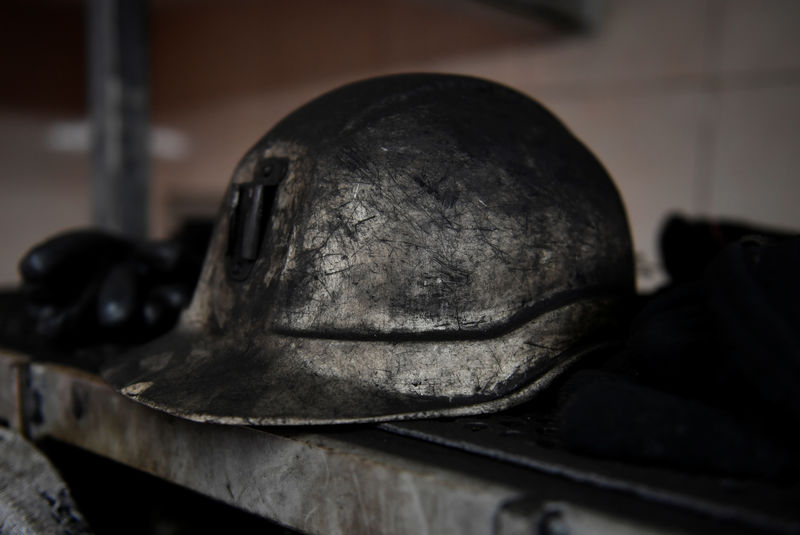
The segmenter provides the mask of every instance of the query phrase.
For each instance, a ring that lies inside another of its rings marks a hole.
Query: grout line
[[[538,90],[550,100],[560,99],[597,98],[623,98],[627,97],[696,92],[717,93],[729,91],[800,86],[800,69],[796,70],[758,73],[697,74],[641,80],[532,85],[523,89],[536,99]]]
[[[703,101],[698,119],[696,133],[696,153],[693,174],[691,198],[691,210],[696,214],[711,214],[713,199],[713,187],[716,156],[716,147],[719,130],[720,106],[720,95],[718,91],[711,91],[701,96]]]
[[[719,128],[720,103],[722,88],[721,63],[723,40],[722,28],[724,28],[728,4],[728,0],[710,0],[705,11],[704,54],[705,69],[708,74],[703,92],[701,110],[697,120],[695,143],[696,147],[691,194],[691,210],[697,214],[707,214],[711,212],[713,200],[713,190],[716,150]]]

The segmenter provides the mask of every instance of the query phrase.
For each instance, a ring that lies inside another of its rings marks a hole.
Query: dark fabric
[[[656,463],[689,470],[711,473],[764,476],[774,478],[782,476],[788,467],[789,455],[785,446],[745,424],[726,411],[639,384],[623,376],[602,371],[583,371],[573,377],[565,388],[570,391],[560,415],[561,438],[570,448],[579,452],[631,461]]]
[[[692,220],[676,215],[667,218],[659,237],[663,265],[673,284],[701,279],[708,265],[726,245],[750,236],[759,236],[775,240],[790,238],[795,233],[745,223],[704,219]]]
[[[788,454],[800,445],[800,269],[800,237],[757,236],[752,228],[729,225],[713,232],[715,224],[670,221],[665,236],[665,264],[682,266],[678,280],[647,300],[633,321],[624,347],[601,372],[582,372],[562,388],[560,416],[563,443],[574,451],[612,458],[653,462],[700,471],[779,478],[796,472],[796,456]],[[676,225],[683,234],[687,248],[678,248]],[[725,236],[747,237],[725,243]],[[714,232],[719,240],[706,240]]]

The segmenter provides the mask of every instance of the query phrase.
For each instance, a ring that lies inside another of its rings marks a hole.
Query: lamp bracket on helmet
[[[266,220],[268,220],[277,187],[286,174],[288,167],[288,159],[271,157],[261,160],[254,168],[253,176],[251,182],[231,184],[228,208],[229,230],[226,254],[226,270],[229,280],[242,281],[247,279],[259,254]]]

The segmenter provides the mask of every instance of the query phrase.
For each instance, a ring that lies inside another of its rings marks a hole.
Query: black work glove
[[[211,225],[200,225],[185,230],[174,239],[139,243],[101,231],[93,230],[73,231],[58,235],[32,248],[21,260],[19,268],[24,284],[25,312],[31,324],[30,330],[43,347],[68,351],[77,348],[108,344],[121,345],[141,343],[162,334],[174,325],[182,308],[188,304],[201,267]]]

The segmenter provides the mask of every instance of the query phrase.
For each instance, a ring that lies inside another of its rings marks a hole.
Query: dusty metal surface
[[[406,75],[367,80],[330,92],[287,116],[247,153],[234,172],[193,302],[176,331],[121,358],[103,374],[113,386],[141,403],[187,418],[207,422],[260,425],[358,422],[493,412],[536,395],[553,375],[609,337],[621,304],[633,291],[632,250],[625,212],[613,183],[592,154],[549,112],[530,98],[494,83],[460,76]]]
[[[22,355],[0,348],[0,425],[19,431],[23,429],[22,404],[22,395],[29,359]]]
[[[722,529],[732,533],[754,532],[745,524],[728,522],[616,492],[610,492],[516,464],[389,433],[367,426],[308,428],[251,428],[197,423],[178,419],[135,403],[117,394],[95,376],[59,365],[31,364],[25,424],[33,438],[55,438],[118,461],[306,533],[400,534],[407,533],[467,534],[568,533],[706,533]]]
[[[14,431],[0,427],[0,535],[60,534],[67,535],[89,535],[91,531],[75,505],[65,484],[46,457]]]
[[[30,425],[31,436],[57,438],[130,465],[244,509],[310,533],[492,533],[495,514],[505,501],[519,496],[519,490],[500,483],[488,484],[479,478],[445,470],[437,470],[420,463],[370,450],[338,437],[307,433],[282,436],[258,429],[199,424],[175,418],[134,403],[111,390],[97,378],[55,366],[33,365],[31,369],[31,388],[39,393],[41,421]]]

